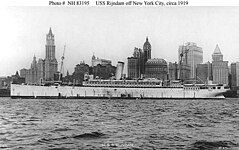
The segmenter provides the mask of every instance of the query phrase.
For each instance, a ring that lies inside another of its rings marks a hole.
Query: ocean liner
[[[71,86],[67,85],[53,84],[55,85],[31,85],[21,84],[23,85],[15,84],[11,84],[11,98],[79,98],[83,98],[87,99],[92,98],[117,98],[140,99],[167,99],[165,98],[174,99],[186,99],[213,98],[225,98],[222,94],[228,90],[228,88],[222,85],[210,84],[212,85],[196,84],[186,84],[182,85],[179,83],[173,82],[169,85],[164,85],[161,80],[151,79],[145,79],[143,80],[98,80],[84,81],[82,85],[78,86],[72,85]]]

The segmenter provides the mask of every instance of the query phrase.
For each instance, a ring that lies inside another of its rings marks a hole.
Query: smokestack
[[[122,78],[124,66],[124,62],[118,61],[117,67],[116,70],[116,80],[118,80]]]

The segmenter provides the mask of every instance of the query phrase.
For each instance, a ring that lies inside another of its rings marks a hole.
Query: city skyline
[[[72,73],[75,66],[84,60],[87,64],[91,64],[91,58],[94,52],[96,57],[112,60],[112,64],[116,65],[118,61],[127,62],[127,57],[132,56],[132,52],[135,47],[142,48],[147,36],[152,46],[152,58],[162,58],[169,62],[173,62],[178,61],[178,47],[184,43],[191,42],[195,42],[203,51],[203,62],[212,61],[211,56],[217,44],[218,44],[221,51],[224,56],[224,60],[228,60],[230,63],[239,61],[239,33],[239,7],[175,7],[157,8],[151,7],[133,8],[120,7],[114,8],[106,8],[90,7],[85,8],[33,7],[4,7],[1,11],[1,15],[6,19],[1,28],[3,34],[1,38],[3,51],[0,57],[1,62],[0,71],[0,76],[5,76],[13,74],[23,68],[28,68],[35,54],[37,60],[44,57],[45,53],[45,36],[50,27],[55,35],[56,57],[59,64],[63,53],[64,45],[66,45],[66,50],[64,63],[65,69]]]

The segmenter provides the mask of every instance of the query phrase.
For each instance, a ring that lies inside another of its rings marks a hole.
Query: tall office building
[[[37,63],[35,55],[34,54],[33,60],[31,65],[30,74],[30,79],[32,83],[36,83],[37,81]]]
[[[143,50],[135,47],[132,57],[128,57],[128,77],[131,78],[141,78],[145,73],[145,65],[148,60],[151,59],[151,44],[149,42],[148,37],[146,37],[146,40],[144,44],[143,45]]]
[[[41,82],[45,81],[45,60],[40,58],[39,60],[38,58],[37,72],[37,78],[39,83],[43,83]]]
[[[213,79],[213,83],[218,84],[224,84],[228,85],[228,61],[223,61],[223,54],[222,54],[218,45],[216,45],[216,47],[212,55],[212,60],[213,58],[212,65]]]
[[[36,58],[34,55],[33,60],[30,69],[21,69],[20,72],[20,76],[25,78],[25,82],[31,84],[41,83],[45,81],[53,81],[54,79],[54,75],[57,71],[58,65],[57,61],[55,57],[55,42],[54,35],[52,32],[51,27],[49,31],[49,32],[46,36],[46,41],[45,50],[46,54],[45,59],[39,59],[37,63]]]
[[[239,62],[234,62],[236,63],[231,63],[231,89],[235,90],[239,89]]]
[[[177,80],[181,79],[183,81],[187,81],[190,77],[190,66],[185,64],[181,64],[181,66],[175,62],[176,63],[169,62],[168,67],[168,76],[169,74],[168,79],[171,80]]]
[[[171,80],[177,80],[178,78],[178,68],[179,70],[177,62],[174,63],[170,62],[168,64],[168,79]]]
[[[128,59],[128,77],[131,78],[140,78],[144,71],[144,63],[143,52],[140,48],[136,48],[135,46],[133,54],[133,56],[131,57],[126,58]]]
[[[197,81],[200,83],[209,83],[207,82],[212,80],[212,64],[209,62],[202,64],[198,64],[197,67],[196,75],[197,77]]]
[[[94,53],[91,60],[92,66],[90,68],[91,71],[89,73],[93,75],[95,79],[96,78],[105,79],[109,79],[113,76],[115,75],[116,67],[111,64],[112,63],[111,60],[104,59],[96,57],[95,57]]]
[[[163,59],[157,58],[153,58],[155,59],[148,59],[148,60],[145,64],[145,77],[148,78],[155,78],[161,80],[167,80],[168,69],[167,62]]]
[[[149,42],[148,37],[146,37],[146,40],[143,46],[143,56],[142,54],[143,59],[141,61],[142,68],[141,66],[142,69],[141,74],[145,74],[145,63],[149,60],[147,59],[151,59],[151,44]]]
[[[33,60],[31,64],[31,65],[30,69],[26,69],[24,68],[20,70],[20,77],[21,77],[25,78],[25,82],[28,83],[34,84],[37,83],[37,64],[35,55],[34,54]]]
[[[192,42],[189,42],[184,45],[180,45],[178,50],[179,62],[182,61],[182,64],[186,65],[185,64],[190,66],[190,78],[192,79],[196,79],[196,70],[197,64],[199,64],[203,63],[203,52],[202,48],[197,46],[197,44]],[[183,54],[182,59],[181,61],[181,54]]]
[[[54,36],[50,27],[49,33],[46,36],[46,50],[45,67],[45,80],[48,81],[53,81],[54,77],[54,75],[57,71],[58,64],[56,59],[55,56],[55,41]]]
[[[90,70],[89,72],[89,68],[90,68],[88,64],[85,64],[84,60],[83,63],[82,61],[79,65],[78,63],[75,68],[72,76],[73,82],[75,84],[80,84],[82,83],[84,79],[84,75],[87,74],[89,74]]]
[[[212,55],[213,62],[214,61],[223,61],[223,54],[222,54],[218,45],[219,44],[217,44],[215,49]]]
[[[146,61],[149,59],[151,59],[151,44],[149,42],[148,37],[147,37],[145,42],[143,46],[144,57]]]

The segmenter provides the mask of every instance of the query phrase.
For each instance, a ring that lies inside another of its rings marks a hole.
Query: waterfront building
[[[20,70],[20,77],[21,77],[25,78],[25,82],[27,83],[31,83],[32,84],[37,83],[37,65],[36,58],[34,55],[33,60],[34,61],[32,61],[30,69],[26,69],[24,68]]]
[[[30,83],[37,83],[37,63],[35,55],[34,55],[30,70],[29,69],[30,77]]]
[[[133,57],[129,57],[127,58],[128,62],[127,65],[128,63],[128,78],[135,79],[140,77],[139,69],[138,65],[139,67],[138,58]]]
[[[145,64],[149,58],[150,60],[151,58],[151,44],[149,42],[148,37],[146,37],[146,40],[144,44],[143,45],[143,50],[139,48],[134,48],[133,56],[132,57],[128,57],[128,67],[127,65],[128,71],[128,78],[133,78],[131,79],[137,78],[141,78],[145,73]]]
[[[77,74],[83,73],[81,74],[89,73],[89,68],[90,68],[88,64],[86,64],[83,60],[79,65],[78,63],[74,69],[74,73]]]
[[[180,62],[184,65],[189,65],[190,67],[190,78],[192,79],[196,79],[196,70],[197,64],[199,64],[203,63],[203,52],[202,48],[197,46],[197,44],[192,42],[189,42],[184,45],[180,45],[178,50],[178,54],[179,62],[182,61]],[[181,58],[182,53],[183,55]]]
[[[94,77],[94,78],[103,79],[109,79],[114,76],[115,76],[116,68],[117,67],[110,65],[112,64],[108,64],[104,65],[99,64],[96,66],[92,67],[92,73]]]
[[[111,61],[110,60],[98,58],[97,56],[97,59],[93,53],[92,60],[92,67],[97,66],[99,64],[104,66],[105,65],[111,65]]]
[[[17,70],[15,75],[13,75],[5,77],[0,77],[0,89],[9,89],[11,84],[12,83],[16,84],[20,84],[25,83],[25,78],[20,76],[18,72]]]
[[[143,46],[143,49],[145,61],[146,63],[148,59],[151,59],[151,44],[149,42],[148,37],[147,37],[145,42]]]
[[[94,78],[107,79],[108,79],[113,76],[114,76],[116,71],[116,67],[111,64],[112,63],[111,60],[103,59],[97,57],[96,58],[94,54],[93,53],[92,60],[92,64],[89,71],[89,74],[94,76]]]
[[[148,37],[146,37],[146,40],[143,46],[143,54],[142,55],[143,59],[141,60],[142,68],[141,66],[142,70],[141,73],[144,74],[145,72],[145,63],[149,60],[147,59],[151,59],[151,45],[148,39]]]
[[[148,59],[146,63],[145,64],[145,77],[148,78],[156,78],[160,80],[167,80],[167,72],[168,74],[167,62],[163,59],[157,58],[153,58],[155,59]]]
[[[57,71],[58,65],[58,63],[55,57],[55,42],[54,35],[52,32],[51,27],[49,31],[49,32],[46,36],[46,41],[45,50],[46,54],[45,59],[42,59],[40,58],[37,63],[36,58],[34,54],[30,69],[26,69],[24,68],[20,70],[20,76],[25,78],[25,83],[32,84],[36,84],[41,83],[47,81],[51,81],[51,83],[54,79],[54,75]]]
[[[6,82],[7,77],[0,77],[0,89],[4,88],[8,88],[6,87],[8,86]]]
[[[171,80],[177,80],[178,78],[178,72],[179,68],[177,62],[174,63],[170,62],[169,61],[168,68],[168,76],[169,74],[168,79]]]
[[[21,77],[20,76],[17,70],[16,73],[16,74],[11,76],[10,78],[12,83],[16,84],[20,84],[25,83],[25,78]]]
[[[228,85],[228,61],[223,61],[223,54],[222,54],[220,49],[218,45],[216,45],[216,47],[212,55],[212,60],[213,58],[212,65],[213,79],[213,83],[218,84],[223,84]]]
[[[20,70],[20,77],[25,78],[25,83],[30,83],[30,69],[26,69],[24,68]]]
[[[45,79],[45,60],[40,58],[39,60],[38,58],[37,72],[37,78],[39,83],[42,83]]]
[[[215,49],[212,55],[213,62],[214,61],[223,61],[223,54],[222,54],[220,49],[218,45],[219,44],[217,44]]]
[[[26,81],[27,74],[27,70],[29,70],[24,68],[20,70],[20,77],[26,78],[25,79]]]
[[[90,68],[88,64],[84,64],[86,63],[83,61],[79,64],[78,63],[74,69],[73,76],[72,74],[72,79],[71,83],[72,82],[75,84],[81,84],[84,79],[85,74],[89,74],[90,70]]]
[[[231,89],[234,90],[238,90],[239,88],[239,62],[234,62],[236,63],[231,63]]]
[[[185,64],[181,64],[181,69],[180,66],[176,61],[175,63],[169,62],[168,67],[168,76],[169,74],[168,79],[171,80],[180,80],[184,82],[188,80],[189,80],[190,76],[190,66]]]
[[[10,88],[11,83],[12,81],[12,77],[11,76],[7,76],[7,77],[1,79],[2,85],[1,89],[2,88]]]
[[[178,79],[184,82],[190,79],[190,77],[191,69],[189,65],[185,64],[180,64],[182,65],[178,67],[180,67],[179,70],[178,75]]]
[[[135,46],[133,56],[135,58],[137,58],[137,71],[138,69],[137,74],[137,78],[141,78],[142,74],[144,74],[144,69],[145,71],[144,64],[145,66],[144,56],[144,52],[141,50],[143,49],[137,48]]]
[[[204,64],[198,64],[197,67],[196,71],[197,81],[200,83],[209,83],[207,82],[212,80],[212,63],[208,62]]]
[[[58,68],[58,63],[55,57],[55,41],[54,36],[50,27],[49,33],[46,36],[46,54],[45,61],[45,65],[44,69],[45,68],[44,72],[45,72],[44,80],[47,81],[53,81],[54,79],[54,74],[57,72]]]
[[[141,78],[142,73],[143,75],[144,69],[144,55],[143,51],[139,48],[136,48],[135,46],[133,54],[133,56],[131,57],[126,58],[128,59],[128,77],[133,79],[136,78]]]

